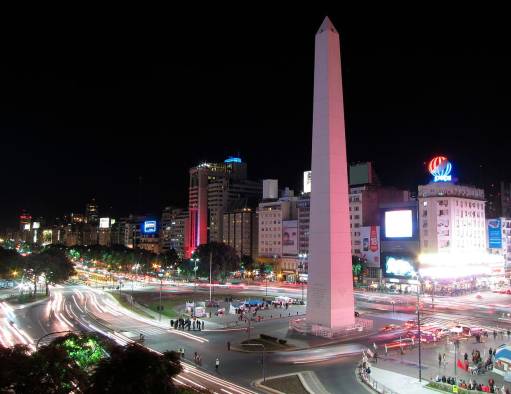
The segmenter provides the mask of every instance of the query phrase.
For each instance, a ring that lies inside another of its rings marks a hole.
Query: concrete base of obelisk
[[[291,330],[304,335],[310,335],[327,338],[336,339],[348,339],[352,337],[359,337],[364,335],[364,333],[369,334],[373,328],[373,321],[368,319],[360,318],[355,318],[355,323],[349,325],[333,328],[324,326],[308,321],[307,322],[307,317],[290,320],[289,327]]]

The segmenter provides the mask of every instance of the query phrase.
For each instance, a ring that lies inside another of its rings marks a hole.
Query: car
[[[400,328],[401,327],[395,324],[387,324],[381,329],[380,330],[380,331],[385,332],[396,330]]]
[[[404,324],[405,327],[408,328],[415,328],[417,325],[417,321],[412,319],[413,320],[407,320]]]

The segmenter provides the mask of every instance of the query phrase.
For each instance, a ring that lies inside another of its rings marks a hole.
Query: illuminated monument
[[[348,193],[348,182],[344,115],[341,72],[339,36],[331,21],[326,17],[315,37],[314,96],[313,107],[312,173],[313,177],[311,196],[310,221],[310,255],[307,314],[307,324],[312,327],[312,332],[325,331],[329,337],[344,328],[353,327],[355,323],[351,252],[351,242]]]

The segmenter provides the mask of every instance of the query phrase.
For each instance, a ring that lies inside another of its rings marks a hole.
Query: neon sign
[[[143,225],[143,231],[145,234],[156,233],[156,221],[145,221]]]
[[[450,182],[452,179],[451,173],[452,169],[452,165],[445,156],[441,156],[434,157],[429,163],[428,166],[429,173],[434,176],[434,182],[440,182],[438,181],[446,182]]]
[[[241,158],[237,157],[229,156],[225,161],[224,159],[224,163],[242,163],[242,162]]]

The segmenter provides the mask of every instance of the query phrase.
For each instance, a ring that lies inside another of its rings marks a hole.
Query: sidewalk
[[[369,377],[372,382],[371,386],[379,392],[388,392],[389,390],[393,393],[400,394],[414,394],[427,393],[432,394],[433,391],[425,387],[424,386],[430,382],[423,380],[421,382],[416,378],[390,371],[378,368],[372,366],[370,375]]]

